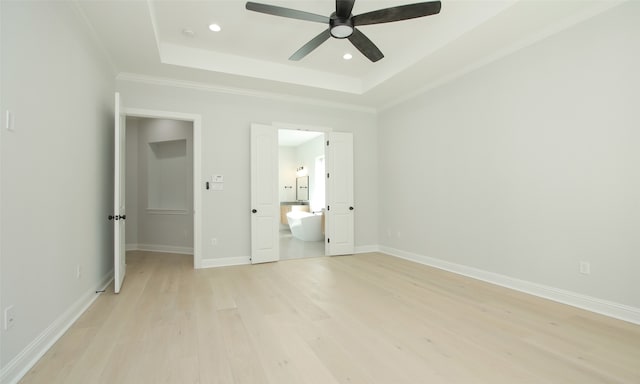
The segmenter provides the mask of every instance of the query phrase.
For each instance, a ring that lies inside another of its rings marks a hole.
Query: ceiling
[[[442,0],[441,14],[411,20],[359,27],[379,48],[386,56],[374,64],[363,56],[345,39],[330,39],[298,63],[287,59],[290,55],[325,28],[323,24],[285,18],[247,11],[243,0],[175,1],[105,1],[77,0],[76,3],[107,52],[120,78],[147,81],[161,81],[281,95],[379,110],[462,74],[597,14],[619,3],[611,0],[508,0]],[[327,16],[335,10],[335,2],[331,0],[253,0],[258,2],[291,8]],[[418,0],[356,0],[353,15],[378,9],[411,3]],[[222,27],[221,32],[212,32],[207,28],[213,22]],[[346,61],[341,57],[350,52],[354,58]]]

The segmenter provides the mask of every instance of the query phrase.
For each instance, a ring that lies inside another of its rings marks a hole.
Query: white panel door
[[[251,129],[251,260],[252,264],[270,262],[279,260],[279,232],[278,165],[278,142],[277,129],[271,126],[252,124]]]
[[[351,133],[331,132],[329,136],[327,163],[327,218],[326,222],[327,242],[327,255],[333,255],[354,254],[354,216],[353,187],[353,137]]]
[[[119,293],[123,283],[126,271],[125,232],[125,158],[126,148],[125,125],[126,119],[122,109],[122,105],[119,93],[115,93],[115,127],[114,182],[114,215],[109,217],[114,221],[114,287],[115,293]]]

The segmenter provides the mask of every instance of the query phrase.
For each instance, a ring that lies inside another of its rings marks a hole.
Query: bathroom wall
[[[279,146],[279,202],[290,202],[296,200],[296,170],[298,166],[296,147],[286,146]]]
[[[325,143],[324,135],[322,135],[296,147],[296,155],[299,166],[303,166],[309,177],[309,202],[315,202],[314,196],[318,193],[315,183],[316,174],[315,169],[315,161],[318,156],[324,155]],[[316,204],[310,207],[313,211],[321,210],[323,207]]]
[[[127,249],[141,249],[187,253],[191,253],[193,249],[193,136],[192,122],[158,119],[136,119],[127,118],[127,125],[127,186],[126,206],[127,218]],[[153,206],[150,200],[155,192],[149,189],[159,187],[151,184],[150,178],[154,168],[150,162],[154,157],[151,147],[152,143],[173,141],[175,140],[186,140],[186,168],[183,174],[177,175],[166,173],[162,177],[172,177],[166,183],[177,185],[185,185],[186,191],[184,204],[172,209]]]
[[[318,156],[324,155],[325,143],[324,135],[308,141],[300,145],[294,147],[290,146],[279,146],[279,193],[280,201],[296,201],[296,180],[297,176],[296,171],[299,167],[303,166],[309,178],[309,201],[313,201],[313,195],[318,192],[315,186],[315,161]],[[323,207],[314,207],[316,211]],[[284,188],[291,186],[294,188]]]

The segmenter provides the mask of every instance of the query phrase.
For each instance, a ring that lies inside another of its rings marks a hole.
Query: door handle
[[[126,219],[126,215],[120,215],[120,217],[119,215],[120,219],[125,220]]]
[[[252,209],[251,213],[252,212],[253,213],[257,213],[257,210],[256,209]]]
[[[109,221],[113,220],[115,217],[116,216],[110,215],[109,214],[108,219]]]
[[[353,211],[351,210],[354,210],[354,208],[355,207],[351,206],[350,205],[349,210]]]

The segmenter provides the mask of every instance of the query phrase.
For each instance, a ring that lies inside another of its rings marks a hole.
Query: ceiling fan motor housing
[[[347,18],[341,18],[337,16],[335,12],[331,14],[329,23],[330,27],[329,29],[332,37],[340,39],[348,38],[352,34],[354,29],[354,25],[351,16]]]

